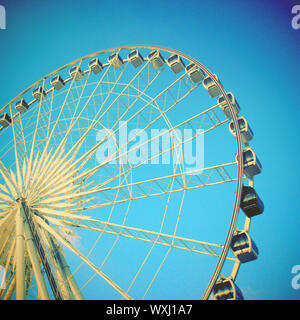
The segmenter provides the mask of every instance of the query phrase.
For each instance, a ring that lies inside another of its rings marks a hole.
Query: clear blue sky
[[[192,1],[167,0],[140,1],[64,0],[26,1],[0,1],[7,9],[7,30],[0,30],[0,86],[0,106],[4,105],[21,91],[40,78],[66,63],[90,53],[115,46],[133,44],[152,44],[165,46],[184,52],[195,58],[221,77],[223,85],[236,93],[240,104],[255,133],[255,149],[264,168],[263,173],[256,180],[256,186],[265,204],[265,213],[256,219],[250,233],[259,245],[261,254],[258,260],[241,269],[238,278],[239,286],[244,289],[246,297],[250,299],[300,299],[300,290],[293,290],[291,286],[292,275],[291,270],[294,265],[300,264],[300,227],[297,200],[299,196],[299,120],[300,32],[291,28],[291,7],[300,1],[277,0],[252,0]]]

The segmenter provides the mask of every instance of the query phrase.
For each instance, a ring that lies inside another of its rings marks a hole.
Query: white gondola
[[[76,81],[81,80],[83,78],[84,74],[84,73],[80,68],[79,66],[74,66],[70,69],[69,73],[72,78]]]
[[[8,127],[11,123],[12,121],[10,116],[6,113],[5,113],[1,115],[0,116],[0,125],[4,128]]]
[[[55,76],[55,77],[51,79],[51,85],[57,90],[59,90],[63,88],[65,84],[63,79],[58,75]]]
[[[247,147],[243,149],[243,171],[247,178],[252,179],[254,175],[260,174],[262,170],[262,166],[254,151],[253,151],[251,147]],[[237,161],[237,156],[236,159]]]
[[[238,286],[236,286],[234,282],[231,278],[227,278],[225,279],[219,279],[216,283],[213,289],[214,299],[215,300],[244,300],[243,294],[242,293]]]
[[[257,215],[262,214],[264,210],[264,206],[263,202],[258,195],[254,188],[249,186],[243,186],[242,193],[241,203],[240,206],[244,213],[250,218]]]
[[[164,59],[161,55],[159,51],[155,50],[154,49],[147,57],[147,58],[154,69],[158,69],[159,68],[165,63]]]
[[[110,56],[109,55],[108,62],[114,67],[112,68],[116,69],[120,68],[123,64],[123,61],[121,57],[120,58],[119,54],[115,53]]]
[[[103,69],[103,65],[102,64],[99,60],[98,58],[95,58],[91,60],[88,65],[90,70],[95,74],[96,74],[100,73]]]
[[[218,98],[218,103],[220,107],[223,111],[225,115],[227,118],[231,118],[230,109],[228,104],[224,96],[222,94],[222,96]],[[236,115],[239,113],[240,109],[240,107],[237,101],[234,96],[230,91],[228,94],[227,92],[227,96],[231,103],[233,107],[233,110]]]
[[[167,63],[168,65],[172,70],[175,74],[176,74],[184,70],[185,69],[185,65],[181,58],[181,57],[176,54],[175,54],[171,56],[167,59]]]
[[[244,263],[252,261],[256,259],[257,259],[259,252],[258,248],[255,243],[251,238],[248,232],[244,231],[238,231],[233,235],[231,243],[231,249],[234,254],[239,260],[242,263]]]
[[[40,86],[38,87],[34,90],[32,94],[35,99],[40,100],[44,99],[46,97],[46,93],[44,89]]]
[[[253,137],[253,132],[248,124],[247,120],[243,117],[239,117],[241,118],[238,118],[238,124],[240,132],[242,143],[248,143]],[[232,120],[229,125],[229,129],[232,135],[235,136],[236,136],[236,134],[233,122]]]
[[[186,67],[186,71],[191,80],[195,83],[197,83],[203,80],[205,76],[205,74],[198,66],[193,63],[191,63]]]
[[[136,68],[143,64],[144,60],[142,56],[139,52],[138,50],[134,50],[132,51],[128,54],[128,58],[129,60],[135,68]]]
[[[18,111],[21,113],[25,113],[28,109],[29,107],[27,103],[24,99],[20,99],[22,100],[17,101],[15,105],[15,107],[17,110]]]
[[[221,92],[216,83],[210,76],[206,76],[203,81],[203,85],[206,90],[207,90],[209,94],[212,98],[220,95],[221,93]],[[216,74],[213,75],[216,80],[218,80],[218,78]]]

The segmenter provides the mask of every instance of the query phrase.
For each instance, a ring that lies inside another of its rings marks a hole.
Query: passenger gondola
[[[191,80],[195,83],[197,83],[203,80],[205,76],[205,74],[198,66],[193,63],[191,63],[186,67],[186,71]]]
[[[142,56],[138,50],[134,50],[132,51],[128,54],[128,58],[132,65],[136,68],[143,64],[144,60]]]
[[[69,73],[72,78],[76,81],[81,80],[83,78],[84,74],[84,73],[80,68],[79,66],[74,66],[70,69]]]
[[[62,76],[56,75],[55,77],[50,80],[52,81],[50,81],[52,86],[57,90],[58,90],[62,89],[65,85],[64,80],[60,77]]]
[[[241,118],[238,118],[238,124],[242,143],[248,143],[251,139],[252,141],[253,135],[254,135],[252,130],[248,124],[247,120],[243,117],[239,117]],[[229,129],[232,135],[235,136],[236,136],[236,134],[233,121],[231,121],[229,125]]]
[[[214,79],[211,78],[213,77],[207,76],[206,76],[203,81],[203,85],[206,90],[207,90],[209,94],[212,98],[220,95],[221,93],[221,92]],[[218,80],[217,74],[216,76],[215,74],[213,75],[216,80]]]
[[[264,210],[264,206],[263,202],[258,195],[254,188],[249,186],[243,186],[242,193],[241,203],[240,206],[246,215],[250,218],[257,215],[262,214]]]
[[[20,99],[22,100],[17,101],[15,105],[15,107],[17,110],[18,111],[21,113],[25,113],[28,109],[29,107],[27,103],[24,99]]]
[[[248,232],[244,231],[238,231],[233,235],[231,243],[231,249],[236,257],[238,258],[241,263],[244,263],[252,261],[256,259],[257,259],[259,251],[258,248],[255,243],[251,238]]]
[[[100,73],[103,69],[103,66],[101,62],[100,62],[98,58],[93,58],[89,63],[88,65],[90,70],[95,74],[96,74]]]
[[[218,98],[218,103],[220,107],[223,111],[225,115],[227,118],[231,118],[231,115],[229,106],[224,96],[223,95]],[[240,109],[240,107],[234,95],[230,92],[226,94],[228,95],[227,96],[230,101],[232,106],[233,106],[233,110],[236,115],[239,113]]]
[[[216,283],[213,289],[214,299],[217,300],[245,300],[241,291],[231,278],[227,278],[225,279],[219,279]]]
[[[175,74],[176,74],[184,70],[185,68],[184,62],[182,61],[181,57],[176,54],[173,55],[172,55],[167,59],[167,63],[169,67],[170,67]]]
[[[155,50],[154,49],[147,57],[147,58],[154,69],[158,69],[159,68],[165,63],[164,59],[161,55],[159,51]]]
[[[119,54],[117,53],[113,53],[110,57],[109,55],[108,62],[114,67],[112,68],[117,69],[119,68],[123,65],[123,61]]]
[[[43,100],[46,96],[46,92],[43,88],[43,87],[39,86],[39,88],[38,86],[35,90],[34,89],[32,94],[35,99],[39,100]]]
[[[252,179],[254,175],[260,174],[262,170],[262,166],[254,151],[253,151],[251,147],[245,147],[247,148],[243,149],[243,170],[246,177]]]
[[[12,121],[10,116],[6,113],[5,113],[1,115],[0,116],[0,125],[4,128],[8,127],[11,123]]]

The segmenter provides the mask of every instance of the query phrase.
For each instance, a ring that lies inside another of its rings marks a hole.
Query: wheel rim
[[[167,52],[171,54],[176,54],[185,59],[195,64],[203,70],[206,75],[213,77],[213,75],[209,70],[194,59],[186,55],[175,50],[156,46],[135,45],[137,46],[127,46],[109,49],[92,54],[79,59],[56,70],[37,82],[24,91],[9,103],[9,104],[0,110],[3,111],[9,108],[10,110],[10,115],[14,113],[12,106],[15,101],[16,101],[38,85],[40,85],[44,88],[45,83],[49,78],[67,68],[82,62],[93,57],[99,56],[106,53],[119,52],[130,49],[138,49],[159,50],[162,52]],[[243,173],[243,169],[241,165],[238,165],[237,181],[236,194],[234,203],[234,207],[226,239],[211,278],[202,298],[206,299],[208,298],[215,283],[218,277],[219,276],[225,260],[227,256],[233,233],[235,229],[240,204],[242,185]],[[231,102],[228,98],[224,89],[219,81],[214,80],[221,93],[225,98],[226,101],[229,106],[231,117],[232,117],[236,132],[237,154],[238,163],[242,163],[242,147],[240,133],[238,128],[237,117],[233,110]],[[51,153],[47,154],[45,152],[44,159],[51,157]],[[50,125],[48,129],[47,137],[49,137],[50,131]],[[32,158],[31,164],[26,166],[34,165]],[[17,131],[16,125],[14,120],[15,127],[14,131]],[[39,165],[38,159],[36,163],[36,165]],[[146,96],[144,99],[147,101]],[[150,104],[149,99],[148,102]],[[20,119],[21,115],[19,115]]]

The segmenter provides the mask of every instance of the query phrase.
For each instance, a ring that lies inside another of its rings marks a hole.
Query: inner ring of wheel
[[[190,61],[202,69],[205,73],[211,77],[224,97],[228,105],[233,122],[236,135],[235,137],[237,146],[238,175],[235,201],[230,223],[226,238],[218,261],[212,276],[202,297],[202,299],[208,299],[220,273],[228,253],[232,238],[234,232],[239,211],[242,191],[243,169],[242,147],[237,115],[235,113],[232,104],[219,80],[215,79],[214,74],[203,65],[193,58],[188,55],[173,49],[161,46],[149,45],[129,45],[127,46],[123,46],[115,47],[99,51],[75,60],[57,69],[39,80],[23,91],[0,110],[1,113],[24,94],[42,81],[48,78],[62,70],[81,61],[104,53],[126,49],[138,49],[140,48],[156,50],[160,50],[174,54],[184,58]]]

